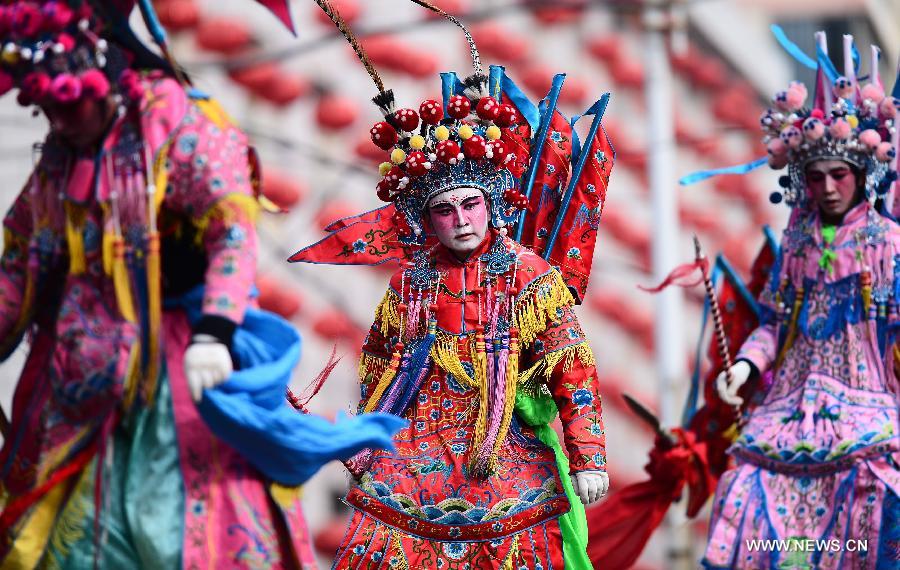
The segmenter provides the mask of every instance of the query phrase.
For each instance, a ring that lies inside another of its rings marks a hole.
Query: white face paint
[[[487,206],[484,195],[480,189],[471,187],[460,187],[437,194],[430,199],[427,207],[428,219],[440,243],[458,255],[464,256],[478,247],[483,240],[487,231],[488,221]]]

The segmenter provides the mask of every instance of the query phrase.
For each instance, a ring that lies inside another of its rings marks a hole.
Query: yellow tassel
[[[85,213],[83,209],[68,202],[64,206],[66,214],[66,234],[70,264],[69,269],[71,275],[82,275],[86,270],[86,265],[83,232]]]
[[[138,382],[140,375],[141,348],[139,340],[133,345],[129,355],[128,370],[125,377],[124,393],[122,407],[125,412],[129,411],[134,401],[137,390]]]
[[[398,310],[399,299],[398,295],[389,289],[386,293],[376,309],[375,316],[375,322],[378,324],[383,335],[386,336],[388,331],[399,331],[400,327],[400,316]]]
[[[436,364],[443,370],[451,375],[463,385],[472,388],[477,386],[476,382],[468,373],[463,366],[458,353],[457,347],[459,342],[455,336],[447,335],[440,338],[434,343],[431,355]]]
[[[375,389],[369,398],[364,409],[366,413],[372,412],[376,407],[384,393],[396,375],[399,366],[402,350],[402,346],[398,345],[395,349],[388,367],[382,374],[377,384]]]
[[[475,427],[475,437],[473,445],[471,449],[472,453],[471,457],[474,461],[478,450],[486,437],[489,397],[488,393],[487,366],[484,333],[483,329],[480,325],[477,329],[472,361],[475,376],[474,381],[480,392],[480,398],[478,414]]]
[[[168,171],[166,167],[166,163],[171,143],[171,138],[159,149],[153,162],[153,174],[155,185],[154,205],[157,213],[159,212],[162,203],[165,197],[168,183]]]
[[[496,470],[497,458],[502,445],[506,440],[512,417],[516,398],[516,389],[518,381],[519,353],[518,332],[513,328],[510,333],[508,358],[506,372],[506,378],[504,410],[497,437],[495,441],[491,461],[491,471]]]
[[[360,358],[358,366],[358,377],[361,384],[367,384],[372,383],[373,379],[379,379],[388,366],[390,359],[383,358],[365,353],[363,353]]]
[[[149,341],[148,352],[148,365],[143,392],[144,399],[148,404],[153,402],[156,392],[160,353],[159,346],[161,330],[161,304],[162,300],[161,283],[161,275],[160,242],[158,232],[152,231],[148,237],[147,272],[148,312]]]
[[[793,344],[797,334],[797,327],[798,319],[802,306],[804,294],[804,289],[801,285],[797,290],[792,312],[791,320],[784,344],[775,361],[774,369],[778,369],[786,356],[787,352]]]
[[[504,562],[502,563],[501,570],[513,570],[516,566],[517,559],[519,558],[519,548],[518,546],[519,538],[518,534],[513,537],[511,546],[508,554]]]
[[[558,271],[551,271],[528,284],[519,296],[515,309],[515,321],[519,329],[521,347],[528,347],[546,327],[547,323],[558,321],[557,310],[563,307],[574,305],[574,299]]]
[[[103,233],[102,242],[102,253],[104,273],[108,276],[112,276],[114,260],[114,251],[115,235],[110,230]]]
[[[133,323],[137,323],[132,296],[128,270],[125,261],[125,244],[124,239],[120,236],[115,236],[114,243],[113,282],[120,313],[125,320]]]

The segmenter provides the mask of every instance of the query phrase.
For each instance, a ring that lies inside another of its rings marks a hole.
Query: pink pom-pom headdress
[[[772,100],[772,106],[764,112],[760,120],[768,157],[746,165],[697,173],[682,178],[681,184],[690,184],[721,173],[743,173],[765,164],[776,170],[787,168],[789,172],[779,180],[784,192],[774,192],[770,199],[776,203],[784,200],[791,206],[804,205],[806,200],[805,168],[812,162],[819,160],[840,160],[856,167],[866,175],[866,197],[871,200],[887,193],[896,179],[897,111],[900,107],[900,75],[892,93],[887,95],[878,74],[879,48],[872,46],[871,73],[870,82],[864,86],[859,85],[853,61],[853,39],[848,34],[844,36],[844,59],[847,64],[843,75],[839,75],[827,55],[824,31],[817,34],[818,50],[818,70],[813,102],[807,103],[808,90],[802,83],[794,82],[787,89],[776,94]],[[794,54],[799,48],[791,44],[789,51]],[[779,41],[789,41],[779,36]]]

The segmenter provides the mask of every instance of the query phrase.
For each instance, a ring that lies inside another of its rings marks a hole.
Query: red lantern
[[[356,155],[361,158],[365,159],[377,164],[385,161],[386,156],[384,150],[374,145],[368,136],[361,138],[354,148]]]
[[[339,310],[332,309],[321,312],[317,315],[313,322],[313,330],[316,334],[324,339],[331,341],[349,339],[356,335],[357,329],[345,314]]]
[[[613,80],[619,85],[625,88],[636,89],[642,88],[644,84],[644,72],[643,67],[640,61],[626,57],[620,57],[611,64],[610,73]]]
[[[277,314],[287,319],[292,318],[300,312],[303,304],[303,300],[300,294],[295,291],[284,286],[276,279],[264,275],[260,275],[257,279],[256,285],[259,292],[258,301],[260,308]]]
[[[349,522],[349,517],[334,518],[316,533],[313,539],[313,544],[317,551],[324,556],[333,557],[340,547]]]
[[[200,19],[200,11],[194,0],[165,0],[154,4],[161,24],[168,30],[172,32],[176,32],[196,27]]]
[[[317,104],[315,114],[316,121],[319,126],[326,130],[334,131],[343,129],[353,124],[357,119],[359,112],[358,106],[356,102],[348,98],[334,94],[326,94],[320,98]]]
[[[432,4],[436,6],[445,12],[452,15],[461,16],[466,9],[465,1],[460,0],[432,0]],[[434,11],[427,10],[425,13],[425,17],[429,19],[436,19],[444,17]]]
[[[618,59],[621,53],[622,39],[615,35],[605,35],[601,37],[593,39],[588,43],[588,52],[597,59],[608,64]]]
[[[239,20],[225,17],[213,17],[202,21],[197,30],[196,39],[198,46],[202,49],[229,55],[234,54],[248,47],[252,41],[251,31],[245,23]]]
[[[423,52],[420,51],[415,53],[407,53],[401,66],[397,71],[402,71],[415,78],[422,78],[429,77],[435,74],[439,66],[439,60],[437,56],[431,53]]]
[[[254,94],[267,101],[277,106],[283,107],[292,103],[309,91],[309,84],[305,79],[292,75],[279,75],[273,82],[265,87],[258,87],[252,90]]]
[[[307,189],[293,178],[285,173],[273,169],[265,168],[262,175],[262,194],[283,210],[288,210],[294,206],[304,198],[307,193]]]
[[[362,10],[360,3],[356,0],[331,0],[331,4],[340,15],[343,20],[351,24],[360,17]],[[320,8],[316,7],[315,10],[316,21],[325,26],[334,26],[333,22]]]
[[[566,79],[559,96],[559,103],[575,106],[582,106],[588,95],[588,84],[583,78],[571,76]]]
[[[551,85],[554,72],[549,68],[542,65],[537,65],[527,68],[521,75],[523,85],[534,95],[540,97],[545,96]]]
[[[317,226],[323,229],[338,220],[355,215],[361,211],[357,206],[344,201],[334,200],[325,204],[316,215],[315,220]]]
[[[278,65],[272,62],[265,62],[260,64],[231,70],[228,73],[229,77],[235,82],[252,91],[260,90],[276,81],[282,73]]]
[[[532,9],[533,15],[540,23],[547,25],[566,24],[576,21],[582,14],[584,10],[584,5],[553,6],[551,5],[540,5]]]
[[[493,22],[490,22],[471,27],[471,32],[482,54],[490,59],[511,63],[520,63],[528,58],[531,47],[528,39],[511,31]],[[463,47],[467,52],[469,48],[467,41]]]

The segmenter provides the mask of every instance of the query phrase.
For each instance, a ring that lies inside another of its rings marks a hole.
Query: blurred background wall
[[[324,236],[321,228],[332,220],[379,206],[374,192],[380,155],[368,139],[369,126],[380,118],[370,99],[376,90],[346,43],[311,1],[292,0],[299,37],[294,38],[269,14],[248,0],[155,0],[160,17],[169,30],[175,57],[186,67],[198,87],[220,99],[260,152],[264,167],[264,192],[286,212],[266,215],[260,221],[259,285],[262,304],[290,318],[304,336],[304,353],[293,384],[299,390],[319,372],[334,345],[343,360],[310,408],[326,416],[355,408],[357,352],[393,268],[287,265],[286,256]],[[649,283],[651,224],[647,171],[649,153],[640,1],[634,0],[444,0],[435,2],[470,25],[485,64],[501,63],[535,101],[546,94],[553,72],[568,73],[559,106],[566,115],[580,113],[607,90],[613,93],[604,124],[618,155],[600,228],[591,291],[578,313],[597,356],[603,392],[612,490],[641,479],[653,435],[626,410],[620,395],[625,391],[655,409],[659,400],[654,362],[654,300],[635,286]],[[865,74],[869,42],[883,47],[881,73],[890,88],[900,46],[900,0],[692,0],[673,4],[675,52],[669,57],[674,77],[675,141],[677,146],[675,177],[697,170],[746,162],[764,154],[757,121],[769,97],[795,77],[811,81],[811,72],[795,63],[780,48],[768,29],[775,22],[807,53],[813,53],[813,32],[827,30],[837,67],[841,69],[840,35],[852,32],[863,55]],[[453,25],[404,0],[332,0],[366,45],[401,107],[440,97],[439,71],[471,72],[464,36]],[[691,233],[697,233],[709,253],[723,252],[739,272],[745,272],[762,243],[761,225],[782,229],[788,211],[767,201],[778,177],[764,169],[748,176],[725,176],[683,189],[672,180],[681,225],[678,242],[679,262],[692,259]],[[7,96],[0,103],[0,205],[5,212],[30,171],[30,145],[44,137],[47,122]],[[339,501],[348,483],[342,467],[333,463],[305,487],[306,512],[325,564],[342,536],[347,511]],[[700,290],[688,291],[679,345],[692,352],[700,329]],[[7,411],[26,349],[22,346],[0,369],[0,402]],[[645,569],[668,568],[664,539],[655,536],[637,567]],[[705,520],[683,521],[694,541],[692,557],[699,561],[705,539]],[[680,404],[686,395],[693,366],[693,353],[671,397]]]

